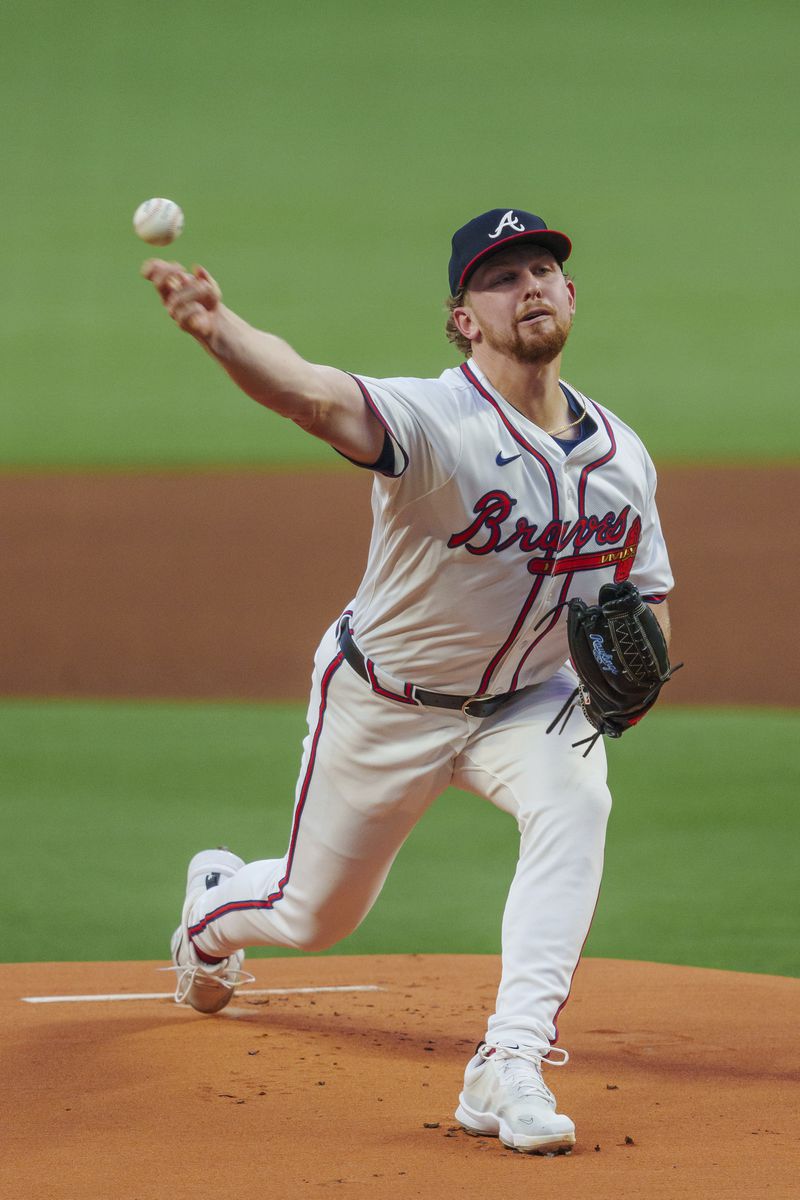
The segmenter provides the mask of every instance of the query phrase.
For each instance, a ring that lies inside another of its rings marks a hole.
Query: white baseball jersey
[[[623,421],[562,382],[562,388],[573,405],[585,404],[596,430],[566,453],[558,443],[504,400],[472,362],[445,371],[438,379],[357,379],[367,401],[389,434],[395,451],[392,475],[375,475],[372,501],[374,525],[365,575],[352,606],[352,630],[361,651],[370,659],[376,686],[402,700],[406,683],[457,694],[505,693],[550,677],[568,657],[565,601],[574,595],[595,604],[602,583],[630,578],[648,601],[662,600],[673,582],[655,503],[656,474],[641,440]]]

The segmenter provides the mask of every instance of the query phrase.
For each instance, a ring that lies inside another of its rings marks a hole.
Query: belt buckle
[[[465,700],[461,707],[462,714],[469,716],[474,715],[469,712],[469,707],[473,702],[493,699],[495,694],[491,693],[484,694],[476,694]]]

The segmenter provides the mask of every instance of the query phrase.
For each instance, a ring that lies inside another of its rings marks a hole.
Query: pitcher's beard
[[[547,363],[553,361],[562,351],[570,332],[571,320],[566,323],[557,322],[554,328],[538,333],[534,339],[526,339],[521,336],[519,327],[515,326],[513,332],[505,337],[497,337],[484,332],[484,336],[491,347],[520,362],[531,363]]]

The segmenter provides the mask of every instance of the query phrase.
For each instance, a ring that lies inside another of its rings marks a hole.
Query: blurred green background
[[[486,207],[530,208],[572,235],[579,311],[566,362],[566,377],[634,424],[659,462],[794,461],[800,452],[800,410],[794,401],[796,340],[787,265],[796,258],[796,6],[786,3],[562,3],[407,3],[395,9],[354,0],[332,5],[143,0],[138,4],[7,0],[0,12],[0,96],[7,116],[0,190],[5,225],[4,280],[0,303],[5,388],[0,413],[0,468],[7,470],[313,464],[341,467],[331,451],[240,396],[191,341],[174,329],[137,271],[148,250],[131,232],[132,210],[149,195],[169,195],[184,206],[188,227],[173,251],[188,263],[201,260],[221,281],[227,301],[249,319],[282,334],[311,359],[373,374],[435,374],[457,361],[441,330],[451,230]],[[1,861],[7,915],[0,955],[7,960],[161,957],[179,903],[186,857],[203,843],[225,840],[250,858],[283,850],[302,731],[302,711],[292,706],[38,702],[0,703],[0,788],[6,832]],[[797,712],[666,710],[610,750],[615,799],[605,883],[589,953],[800,975],[792,913],[796,912]],[[480,801],[450,792],[413,833],[372,916],[338,951],[498,951],[500,910],[515,859],[514,826]]]
[[[172,253],[205,264],[221,281],[227,301],[249,319],[286,336],[306,357],[371,374],[437,375],[456,359],[442,332],[449,239],[454,228],[485,208],[507,205],[531,209],[572,235],[580,311],[565,367],[568,378],[635,425],[659,461],[798,456],[800,411],[792,399],[795,381],[794,278],[785,268],[797,258],[796,180],[798,115],[794,97],[797,8],[787,0],[713,5],[570,2],[550,4],[410,1],[398,7],[352,0],[336,3],[155,2],[7,0],[0,14],[0,93],[7,115],[1,183],[5,241],[1,320],[6,401],[0,414],[0,464],[24,465],[330,462],[331,452],[238,395],[191,341],[173,328],[137,271],[148,250],[131,233],[132,210],[149,195],[169,195],[184,206],[188,227]]]

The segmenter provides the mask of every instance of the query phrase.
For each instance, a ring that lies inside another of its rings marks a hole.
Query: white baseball
[[[140,238],[151,245],[160,246],[169,244],[179,236],[184,227],[184,215],[180,206],[173,201],[165,198],[151,198],[139,205],[133,216],[133,228]]]

